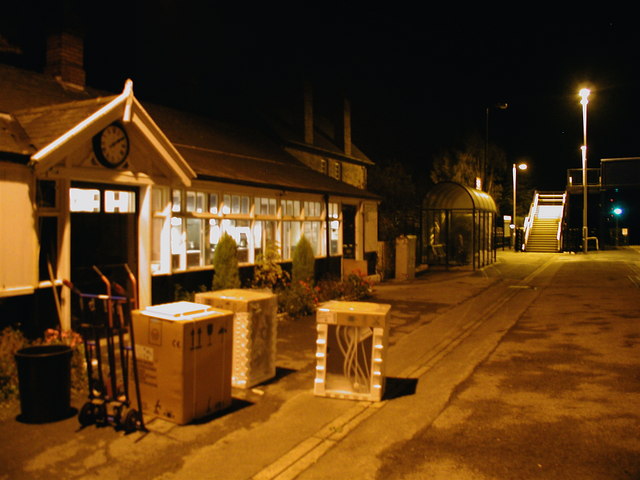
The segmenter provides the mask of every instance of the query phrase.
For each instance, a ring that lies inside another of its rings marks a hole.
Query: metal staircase
[[[534,252],[557,252],[561,249],[562,241],[562,230],[561,228],[566,200],[566,192],[536,192],[534,198],[529,214],[525,222],[525,251]]]

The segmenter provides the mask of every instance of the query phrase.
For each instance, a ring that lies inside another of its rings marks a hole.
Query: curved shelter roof
[[[437,184],[428,192],[423,201],[423,208],[427,209],[450,210],[476,210],[497,213],[496,205],[492,197],[485,192],[465,186],[456,182],[446,181]]]

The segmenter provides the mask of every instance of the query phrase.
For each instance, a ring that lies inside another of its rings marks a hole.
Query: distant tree
[[[385,241],[394,239],[400,235],[417,233],[419,226],[420,202],[414,180],[403,164],[396,160],[386,165],[381,164],[375,166],[370,170],[368,178],[368,189],[383,198],[378,210],[379,228],[379,239]]]
[[[485,141],[478,135],[471,135],[461,145],[443,150],[434,157],[430,178],[435,183],[446,181],[453,181],[472,188],[476,188],[476,178],[481,176],[481,167],[483,163],[485,152]],[[495,145],[489,144],[487,151],[487,162],[485,183],[483,190],[488,192],[498,204],[502,196],[502,180],[507,169],[506,155],[504,151]]]

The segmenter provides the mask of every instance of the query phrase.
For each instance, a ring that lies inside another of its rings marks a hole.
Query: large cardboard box
[[[232,378],[232,386],[239,388],[248,388],[275,377],[276,371],[277,315],[277,299],[276,295],[268,291],[245,289],[226,289],[217,291],[197,293],[195,299],[197,303],[205,304],[234,312]]]
[[[391,305],[362,302],[328,301],[322,304],[317,309],[316,371],[314,395],[368,401],[380,401],[383,397],[385,386],[386,356]]]
[[[148,307],[144,310],[132,311],[136,353],[143,413],[158,416],[179,424],[183,424],[225,408],[231,404],[231,368],[233,312],[218,309],[190,302],[177,302]]]

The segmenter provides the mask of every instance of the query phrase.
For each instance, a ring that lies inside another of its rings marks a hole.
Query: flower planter
[[[18,373],[21,413],[19,420],[28,423],[41,423],[59,420],[74,415],[70,405],[70,384],[72,348],[66,345],[38,345],[24,348],[16,352],[15,357]]]

